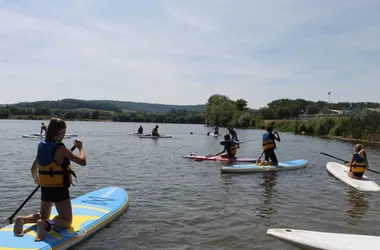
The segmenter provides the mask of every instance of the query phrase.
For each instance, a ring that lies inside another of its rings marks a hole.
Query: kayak
[[[371,250],[379,249],[380,237],[367,235],[349,234],[335,233],[312,231],[289,229],[268,229],[267,234],[280,240],[290,244],[298,247],[310,249],[337,250],[356,250],[360,249]]]
[[[333,175],[335,177],[345,183],[361,191],[380,191],[380,186],[369,178],[363,174],[363,178],[360,180],[349,177],[347,174],[350,168],[342,164],[334,162],[327,162],[326,167],[327,171]]]
[[[72,137],[76,137],[79,135],[75,134],[65,134],[65,136]],[[33,133],[34,136],[40,136],[40,133]],[[44,138],[44,135],[43,136]]]
[[[38,135],[38,136],[31,134],[22,134],[22,137],[25,138],[38,138],[42,139],[45,138],[45,135],[42,136]],[[65,139],[69,139],[72,137],[70,136],[65,135],[64,138]]]
[[[14,237],[13,230],[13,224],[4,227],[0,229],[0,249],[31,249],[35,250],[50,249],[66,249],[74,245],[87,238],[100,229],[104,227],[122,213],[128,206],[129,197],[127,192],[123,189],[118,187],[109,187],[90,192],[71,200],[72,204],[73,222],[71,227],[67,229],[62,229],[56,228],[46,234],[44,241],[36,242],[34,240],[37,230],[36,224],[24,224],[24,237]],[[52,219],[58,214],[54,206],[50,218]],[[108,230],[115,230],[115,228],[109,227]]]
[[[252,163],[256,162],[256,159],[254,158],[234,158],[230,159],[228,158],[224,158],[219,155],[220,156],[215,156],[207,157],[209,156],[191,154],[190,155],[186,155],[182,156],[185,158],[192,159],[199,161],[207,160],[208,161],[213,161],[232,162],[252,162]]]
[[[303,159],[298,159],[300,160],[294,160],[282,162],[279,162],[278,166],[269,165],[253,164],[246,164],[227,166],[222,166],[220,169],[221,172],[240,173],[251,173],[260,172],[277,171],[292,170],[306,167],[308,163],[308,161]]]
[[[147,135],[138,136],[141,138],[149,138],[153,139],[164,138],[172,138],[172,135],[163,135],[157,136]]]

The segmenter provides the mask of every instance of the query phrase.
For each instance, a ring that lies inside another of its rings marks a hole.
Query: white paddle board
[[[325,232],[311,231],[291,229],[267,229],[267,234],[279,239],[280,240],[295,246],[308,249],[329,250],[378,250],[380,245],[380,237],[375,236],[352,234],[333,233]]]
[[[363,178],[360,180],[352,178],[348,176],[349,167],[339,163],[333,162],[329,162],[326,164],[326,168],[333,176],[349,185],[361,191],[380,191],[380,186],[369,178],[363,174]]]

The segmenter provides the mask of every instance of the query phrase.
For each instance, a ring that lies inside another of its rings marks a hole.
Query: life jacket
[[[39,165],[39,178],[41,187],[70,187],[71,183],[73,186],[72,179],[72,174],[76,179],[76,174],[71,169],[70,159],[64,158],[63,163],[60,165],[55,162],[54,158],[54,154],[57,148],[61,146],[66,146],[61,142],[49,142],[41,141],[38,146],[37,159],[36,159]]]
[[[353,152],[354,160],[354,161],[351,167],[350,166],[350,171],[353,173],[364,173],[366,171],[366,167],[365,158],[361,156],[361,155],[356,152],[354,154]]]
[[[266,151],[270,149],[274,149],[275,147],[275,142],[269,138],[270,133],[266,132],[263,136],[262,142],[263,141],[262,143],[263,151]]]
[[[228,140],[230,141],[221,141],[220,144],[226,146],[227,143],[230,146],[226,149],[228,150],[230,155],[233,156],[237,153],[237,148],[236,143],[232,140]]]
[[[158,134],[158,132],[156,128],[155,127],[152,131],[152,133],[151,133],[153,136]]]

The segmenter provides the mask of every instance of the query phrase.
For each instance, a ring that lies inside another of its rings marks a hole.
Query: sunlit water
[[[220,139],[205,135],[211,129],[201,125],[158,124],[160,134],[172,134],[173,138],[156,140],[139,138],[128,134],[137,130],[139,123],[92,122],[68,122],[67,133],[77,133],[83,141],[88,163],[86,167],[74,166],[80,183],[70,189],[72,198],[99,188],[115,185],[126,189],[130,196],[129,209],[108,226],[77,245],[75,249],[258,249],[297,249],[266,235],[267,229],[281,227],[309,230],[377,235],[380,212],[379,193],[357,191],[329,175],[325,167],[326,162],[334,160],[319,154],[325,152],[343,158],[349,158],[353,143],[280,133],[282,141],[278,145],[277,155],[280,161],[296,159],[306,159],[310,162],[307,168],[291,171],[260,174],[220,174],[220,162],[198,162],[182,158],[184,154],[192,153],[205,154],[221,152],[222,148],[219,144]],[[37,139],[25,139],[20,136],[24,133],[39,132],[40,121],[1,120],[0,125],[0,157],[2,161],[0,189],[1,218],[8,218],[35,188],[29,169],[36,154]],[[237,130],[239,137],[244,142],[238,152],[239,157],[258,157],[261,152],[260,140],[263,130]],[[378,148],[366,145],[371,169],[377,169],[376,163],[380,160]],[[40,193],[36,193],[20,213],[24,214],[38,211]],[[380,177],[368,171],[367,176],[380,183]],[[148,134],[155,124],[142,124]],[[69,139],[64,142],[70,147],[74,139]]]

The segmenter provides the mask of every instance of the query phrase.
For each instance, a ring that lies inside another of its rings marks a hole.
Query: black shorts
[[[270,149],[266,151],[265,152],[265,161],[269,161],[270,158],[270,161],[277,164],[278,162],[277,158],[275,154],[274,149]]]
[[[65,187],[41,187],[41,201],[54,202],[59,202],[68,199],[70,199],[69,190],[69,188]]]
[[[352,172],[353,176],[357,177],[361,177],[359,178],[363,177],[364,173],[353,173]]]

